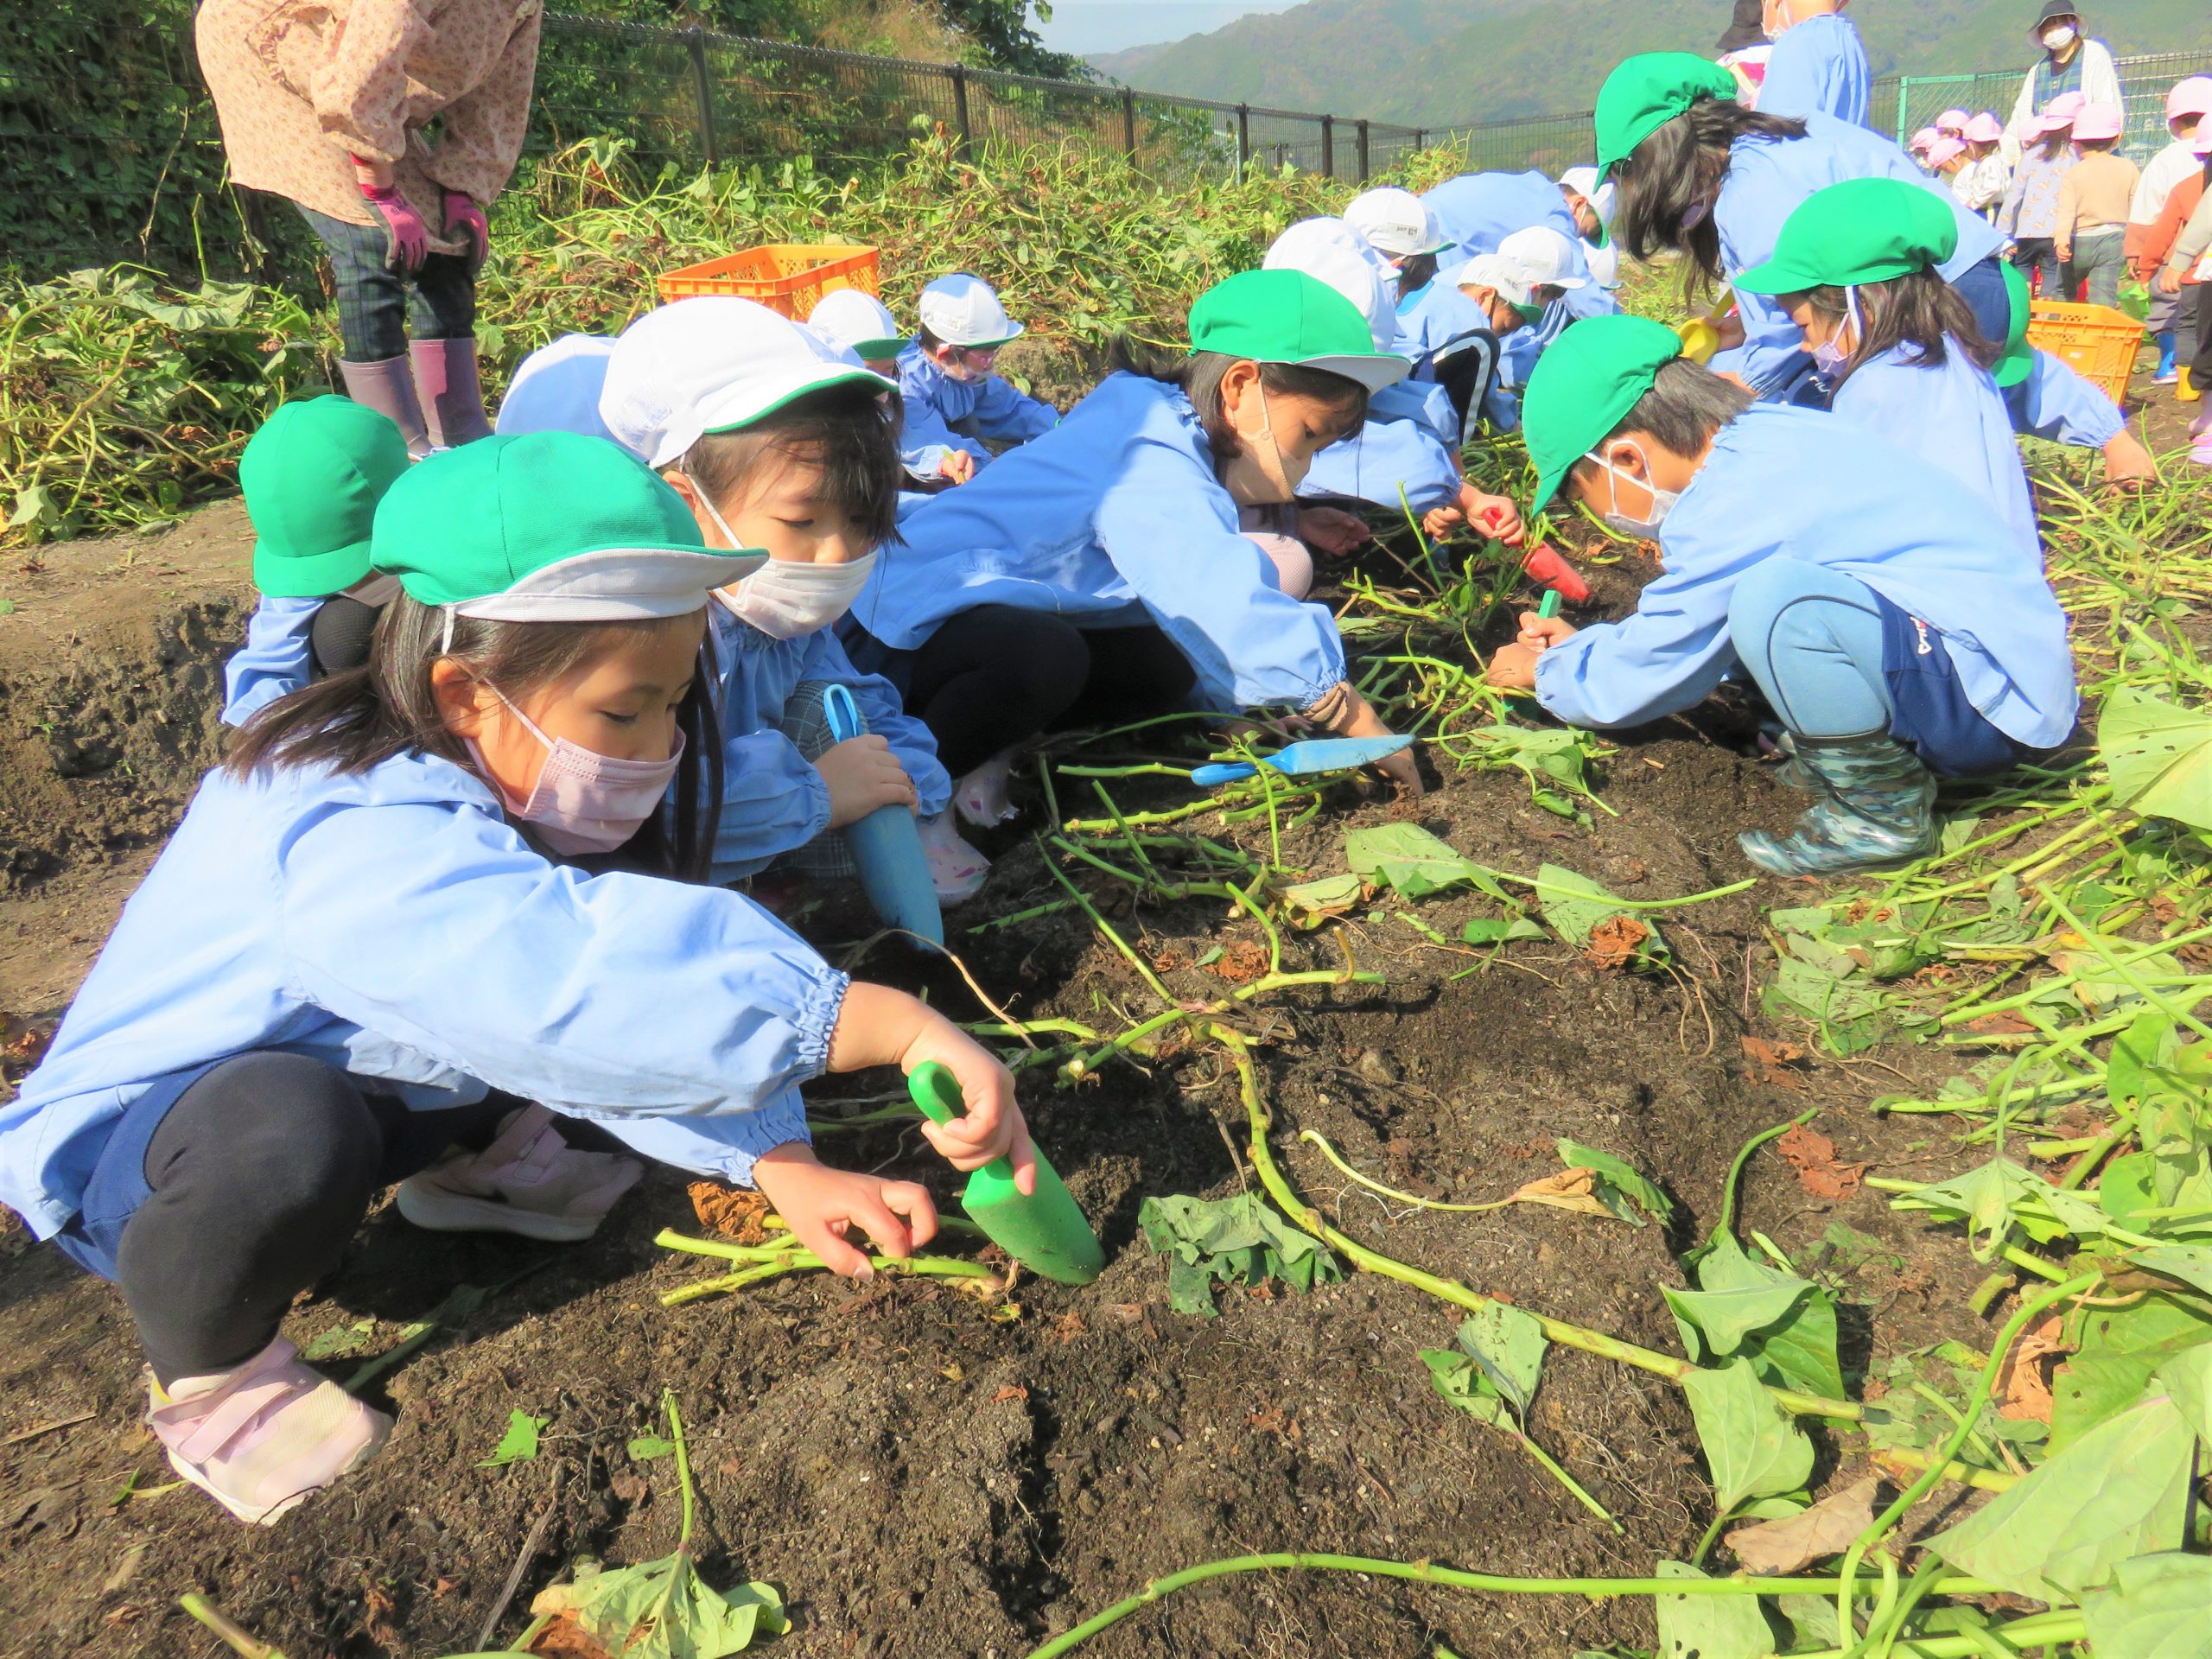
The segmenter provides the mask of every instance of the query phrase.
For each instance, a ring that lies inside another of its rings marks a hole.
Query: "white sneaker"
[[[973,897],[981,889],[991,869],[990,861],[960,836],[954,812],[947,810],[918,820],[919,833],[937,898],[943,906],[957,905]]]
[[[1018,747],[998,753],[955,782],[954,796],[959,817],[969,824],[982,829],[1014,819],[1020,815],[1010,798],[1011,772],[1025,748]]]
[[[623,1155],[570,1148],[560,1136],[550,1111],[534,1103],[511,1116],[495,1141],[482,1152],[457,1151],[400,1185],[396,1201],[403,1217],[431,1230],[504,1232],[548,1242],[573,1242],[590,1237],[615,1203],[642,1177],[642,1162]]]
[[[381,1447],[394,1425],[391,1418],[372,1409],[299,1361],[294,1346],[279,1338],[243,1366],[228,1372],[180,1379],[165,1389],[148,1373],[149,1400],[146,1422],[167,1448],[169,1463],[183,1479],[207,1492],[241,1520],[266,1526],[363,1463]]]

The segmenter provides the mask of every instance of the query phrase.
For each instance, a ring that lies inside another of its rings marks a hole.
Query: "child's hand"
[[[2169,267],[2160,272],[2158,277],[2158,285],[2160,292],[2168,296],[2178,295],[2183,285],[2183,272],[2178,268]]]
[[[1547,618],[1535,612],[1524,612],[1520,614],[1516,644],[1538,655],[1552,645],[1561,642],[1573,636],[1578,631],[1573,626],[1558,617]]]
[[[830,828],[837,829],[855,823],[884,806],[897,804],[914,808],[918,801],[913,785],[883,736],[868,734],[842,741],[823,753],[815,762],[830,796]]]
[[[1357,689],[1347,683],[1344,688],[1348,700],[1344,709],[1331,729],[1337,735],[1350,737],[1389,737],[1395,734]],[[1409,748],[1374,762],[1375,768],[1397,787],[1406,798],[1420,798],[1426,791],[1412,752]]]
[[[1467,519],[1457,505],[1447,504],[1427,511],[1421,519],[1421,530],[1431,543],[1440,543],[1448,539]]]
[[[1491,658],[1486,677],[1490,684],[1503,690],[1534,690],[1538,652],[1526,645],[1516,643],[1500,646]]]
[[[1466,519],[1484,534],[1510,546],[1522,545],[1526,531],[1516,505],[1507,497],[1489,494],[1475,490],[1471,486],[1463,486],[1459,505]]]
[[[966,450],[950,447],[946,452],[940,467],[941,475],[955,486],[972,480],[976,472],[975,457]]]
[[[920,1129],[931,1146],[957,1170],[969,1172],[1004,1156],[1013,1164],[1018,1192],[1034,1192],[1035,1158],[1010,1072],[995,1057],[942,1016],[925,1008],[926,1017],[898,1059],[901,1071],[909,1074],[932,1059],[948,1067],[960,1085],[965,1115],[949,1124],[923,1123]]]
[[[885,1256],[903,1261],[937,1235],[937,1214],[929,1193],[919,1185],[831,1168],[821,1163],[807,1143],[791,1141],[759,1157],[753,1167],[754,1184],[801,1242],[834,1273],[865,1280],[874,1274],[868,1255],[849,1242],[849,1230],[856,1225]]]
[[[1309,546],[1330,556],[1344,556],[1372,539],[1372,532],[1365,522],[1355,514],[1337,507],[1301,508],[1296,514],[1297,537]]]

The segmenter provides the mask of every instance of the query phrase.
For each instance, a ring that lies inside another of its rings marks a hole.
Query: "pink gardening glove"
[[[387,267],[406,277],[417,272],[429,253],[429,230],[423,217],[393,186],[378,187],[364,183],[359,187],[363,197],[382,219],[387,234]]]
[[[488,224],[484,212],[467,193],[448,189],[443,192],[442,207],[445,232],[449,236],[460,231],[467,231],[472,250],[467,257],[472,274],[481,267],[488,253]]]

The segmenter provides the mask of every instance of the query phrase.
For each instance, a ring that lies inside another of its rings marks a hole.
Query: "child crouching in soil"
[[[1795,750],[1788,779],[1821,796],[1791,836],[1748,831],[1738,841],[1760,868],[1782,875],[1832,874],[1920,857],[1936,846],[1935,776],[1985,775],[2050,752],[2070,734],[2078,702],[2063,612],[2015,531],[1952,474],[1830,413],[1754,403],[1744,391],[1681,358],[1681,340],[1660,323],[1624,316],[1588,320],[1568,330],[1540,362],[1529,385],[1525,430],[1539,476],[1532,513],[1562,488],[1621,532],[1660,542],[1663,570],[1623,621],[1577,630],[1558,619],[1524,614],[1519,639],[1492,657],[1491,683],[1526,690],[1563,721],[1595,728],[1638,726],[1694,706],[1732,671],[1747,671],[1780,717]]]
[[[423,461],[391,488],[376,518],[375,562],[403,583],[378,625],[369,663],[271,704],[196,794],[179,830],[130,904],[39,1067],[0,1115],[0,1199],[124,1293],[150,1363],[149,1423],[180,1474],[246,1521],[270,1522],[375,1452],[392,1423],[303,1364],[277,1328],[292,1298],[329,1272],[378,1189],[401,1180],[400,1210],[421,1225],[585,1237],[637,1172],[629,1160],[567,1148],[550,1114],[601,1119],[725,1148],[722,1173],[749,1179],[831,1268],[865,1273],[854,1230],[900,1256],[933,1236],[936,1212],[921,1186],[827,1168],[811,1153],[797,1085],[824,1071],[943,1060],[960,1080],[969,1115],[926,1135],[960,1169],[1004,1154],[1033,1182],[1027,1138],[1005,1069],[942,1017],[901,992],[850,982],[744,897],[700,884],[718,791],[709,696],[699,665],[709,591],[741,574],[741,561],[707,551],[680,498],[602,440],[551,434],[485,439]],[[588,874],[576,858],[612,859],[625,868]]]

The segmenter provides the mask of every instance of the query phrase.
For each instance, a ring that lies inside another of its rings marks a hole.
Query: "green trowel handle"
[[[918,1067],[908,1077],[911,1097],[928,1118],[942,1126],[965,1116],[964,1099],[958,1083],[950,1069],[939,1062],[929,1061]],[[979,1172],[1011,1183],[1014,1176],[1010,1160],[1003,1156],[982,1167]]]

